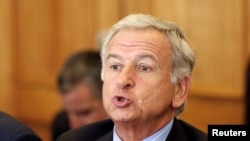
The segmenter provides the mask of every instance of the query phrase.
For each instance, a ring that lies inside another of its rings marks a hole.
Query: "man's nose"
[[[116,81],[117,82],[117,86],[121,89],[126,89],[133,88],[135,84],[134,80],[135,74],[135,70],[131,68],[125,68],[127,67],[123,68],[118,77]]]

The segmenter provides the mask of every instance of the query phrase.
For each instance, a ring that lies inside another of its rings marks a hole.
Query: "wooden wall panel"
[[[246,48],[246,52],[248,53],[247,58],[248,59],[250,60],[250,25],[249,27],[250,21],[250,7],[249,9],[250,5],[250,1],[246,0],[244,10],[244,14],[246,17],[245,21],[244,19],[245,22],[246,32],[244,32],[245,34],[245,40],[247,41]]]
[[[245,109],[244,100],[242,99],[225,99],[209,97],[205,97],[193,96],[191,95],[188,99],[185,110],[184,111],[180,116],[180,118],[194,125],[205,132],[207,132],[207,125],[210,124],[244,124],[245,122]]]
[[[225,1],[223,0],[214,0],[210,1],[206,0],[179,1],[171,0],[158,0],[153,3],[153,14],[161,18],[177,22],[183,29],[187,36],[188,40],[195,51],[197,58],[197,65],[195,66],[192,83],[192,90],[202,95],[229,97],[241,97],[244,91],[244,77],[243,73],[245,68],[245,60],[244,56],[246,55],[244,48],[245,48],[244,39],[244,18],[243,8],[244,4],[243,0],[236,1],[232,0]]]
[[[1,30],[0,39],[0,79],[1,77],[0,86],[0,111],[4,111],[10,114],[15,114],[14,111],[14,99],[12,91],[13,87],[12,78],[12,58],[13,56],[12,51],[14,43],[13,38],[13,1],[9,0],[11,1],[0,1],[0,32]]]
[[[95,13],[94,17],[94,21],[95,22],[91,23],[95,25],[94,31],[95,35],[98,34],[99,31],[105,31],[109,29],[112,25],[120,19],[121,13],[122,12],[119,6],[121,2],[122,1],[112,0],[107,1],[105,0],[96,0],[94,6],[93,8],[92,6],[93,13]]]
[[[94,26],[93,21],[94,14],[93,12],[94,2],[91,0],[76,0],[72,1],[64,0],[62,1],[57,1],[58,8],[57,13],[58,17],[58,21],[57,23],[58,27],[57,31],[58,43],[59,50],[58,51],[60,55],[60,64],[71,54],[77,50],[86,49],[93,49],[92,44],[93,46],[93,34],[94,36],[93,30]]]
[[[54,7],[53,3],[49,0],[38,1],[28,0],[21,1],[16,1],[17,11],[16,9],[17,19],[17,43],[16,50],[17,54],[16,63],[17,67],[16,76],[19,83],[38,83],[45,80],[53,81],[53,75],[56,73],[53,69],[54,65],[56,64],[57,52],[54,51],[56,47],[55,44],[55,34],[54,15],[53,11]]]
[[[60,110],[61,106],[61,103],[60,98],[56,90],[37,86],[32,86],[34,87],[24,87],[18,88],[18,94],[21,95],[18,100],[19,100],[18,107],[19,113],[19,117],[23,119],[28,119],[32,121],[34,121],[46,123],[50,121],[54,115],[56,111]]]
[[[16,38],[15,55],[14,65],[15,69],[14,73],[15,87],[14,92],[16,100],[16,109],[17,117],[28,125],[38,133],[44,141],[48,141],[50,129],[51,120],[55,113],[61,106],[57,92],[55,89],[55,82],[56,74],[58,69],[59,55],[57,43],[57,22],[56,15],[57,17],[56,1],[45,0],[41,1],[25,0],[21,1],[15,1],[16,7],[16,33],[15,31]]]
[[[138,13],[151,14],[152,8],[151,6],[153,2],[152,0],[136,0],[138,1],[130,0],[124,0],[122,1],[121,1],[119,6],[121,10],[121,17],[123,17],[129,14],[136,13]]]
[[[189,23],[189,21],[191,13],[190,14],[191,9],[188,9],[191,7],[189,6],[195,3],[192,1],[184,1],[166,0],[157,0],[152,2],[151,7],[152,7],[151,14],[160,18],[166,20],[175,22],[182,27],[183,27]],[[198,10],[203,10],[196,7],[195,9],[197,12],[198,14]],[[194,29],[188,28],[189,29],[193,30]],[[206,4],[203,5],[206,6]],[[186,30],[185,32],[187,32]]]

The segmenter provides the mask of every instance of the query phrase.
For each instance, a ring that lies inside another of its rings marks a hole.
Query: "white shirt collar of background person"
[[[146,138],[141,141],[162,141],[166,140],[167,137],[173,125],[173,123],[174,119],[171,120],[171,121],[162,128],[153,134]],[[113,141],[122,141],[120,137],[118,135],[116,131],[115,127],[114,125],[113,134]]]

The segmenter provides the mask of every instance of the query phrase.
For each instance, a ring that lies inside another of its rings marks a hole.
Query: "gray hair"
[[[102,66],[103,64],[101,77],[103,81],[104,71],[104,67],[106,55],[106,51],[108,44],[110,41],[120,30],[125,29],[134,28],[139,29],[143,29],[147,28],[152,27],[164,33],[165,33],[168,38],[173,50],[173,54],[171,58],[171,79],[172,83],[176,84],[181,80],[186,77],[190,77],[192,73],[193,68],[195,64],[195,56],[193,52],[189,46],[187,42],[183,32],[178,25],[172,22],[166,22],[159,19],[150,15],[136,14],[132,14],[124,18],[114,25],[112,27],[107,35],[102,47],[101,50]],[[176,116],[177,115],[183,111],[185,103],[177,110]]]

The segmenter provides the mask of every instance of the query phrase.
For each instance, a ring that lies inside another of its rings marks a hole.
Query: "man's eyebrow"
[[[111,58],[115,58],[121,60],[121,57],[119,55],[115,54],[108,54],[107,59],[107,60]]]
[[[139,56],[138,59],[139,60],[147,58],[149,58],[155,62],[158,62],[156,58],[152,55],[148,54],[143,54]]]
[[[152,55],[148,54],[143,54],[139,55],[137,60],[141,60],[147,58],[148,58],[154,61],[154,62],[158,62],[156,58]],[[114,59],[122,60],[122,59],[119,55],[115,54],[108,54],[107,59],[107,60],[111,58],[116,58]]]

